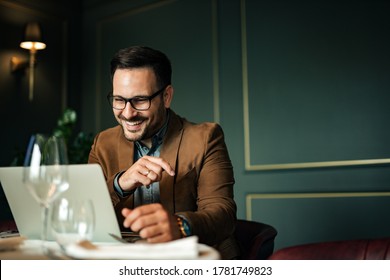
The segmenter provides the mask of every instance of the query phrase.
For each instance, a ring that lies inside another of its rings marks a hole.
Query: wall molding
[[[242,73],[243,115],[244,137],[244,151],[245,171],[261,171],[274,170],[295,169],[320,168],[350,166],[375,165],[384,164],[390,164],[390,158],[376,159],[364,159],[348,160],[326,161],[304,162],[269,164],[252,164],[251,159],[250,126],[249,97],[248,67],[247,36],[247,28],[246,24],[247,20],[246,13],[246,0],[240,0],[241,18],[241,43],[242,51],[241,55],[242,65]]]
[[[254,193],[246,195],[246,220],[252,220],[252,204],[253,200],[258,199],[305,199],[328,198],[346,198],[369,197],[390,197],[390,192],[328,192],[330,193],[324,192],[326,193],[270,193],[264,194]]]

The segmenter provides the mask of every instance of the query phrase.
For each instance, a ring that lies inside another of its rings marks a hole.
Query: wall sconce
[[[42,40],[40,25],[36,22],[31,22],[26,24],[24,33],[22,41],[20,45],[21,48],[29,50],[29,62],[23,61],[15,57],[11,57],[11,71],[14,72],[19,71],[26,68],[29,68],[29,100],[31,101],[33,100],[34,80],[34,70],[36,62],[36,54],[38,50],[42,50],[46,48],[46,44]]]

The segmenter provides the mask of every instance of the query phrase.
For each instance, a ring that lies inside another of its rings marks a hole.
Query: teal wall
[[[56,126],[58,119],[66,107],[70,107],[78,111],[81,102],[80,93],[81,86],[80,73],[81,50],[80,45],[81,34],[80,29],[80,9],[73,3],[77,0],[60,0],[56,1],[38,0],[0,0],[0,32],[3,36],[0,40],[0,113],[2,137],[0,139],[0,166],[8,166],[14,163],[14,159],[25,152],[29,137],[34,133],[51,133]],[[31,21],[40,22],[43,39],[46,44],[46,48],[37,52],[36,57],[36,66],[34,72],[34,81],[33,100],[29,101],[29,70],[25,69],[17,72],[11,72],[10,62],[12,57],[28,62],[29,52],[19,47],[24,31],[25,24]]]
[[[94,5],[93,1],[85,1],[83,40],[82,126],[84,130],[95,132],[116,124],[105,97],[110,88],[109,75],[109,61],[116,50],[132,45],[145,44],[166,52],[172,61],[175,93],[172,109],[193,121],[217,121],[224,129],[236,177],[235,194],[239,217],[269,223],[276,227],[279,232],[276,242],[276,248],[297,244],[328,240],[390,236],[390,225],[388,216],[390,212],[390,135],[388,127],[390,96],[390,35],[390,4],[386,1],[314,1],[206,0],[176,0],[154,1],[109,1],[105,4]]]

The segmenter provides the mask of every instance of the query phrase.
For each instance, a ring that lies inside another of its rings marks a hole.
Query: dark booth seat
[[[273,252],[274,248],[274,240],[277,234],[276,229],[270,225],[254,221],[242,220],[238,219],[236,225],[235,236],[238,242],[241,252],[241,259],[248,260],[264,260],[268,258]]]
[[[386,238],[370,239],[351,240],[315,243],[300,245],[280,249],[273,253],[269,258],[271,260],[390,260],[390,237]]]

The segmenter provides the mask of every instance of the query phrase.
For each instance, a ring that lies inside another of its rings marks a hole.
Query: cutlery
[[[132,232],[122,232],[122,237],[119,236],[115,234],[111,233],[108,234],[116,240],[122,243],[134,243],[139,240],[143,240],[142,239],[138,233]]]

